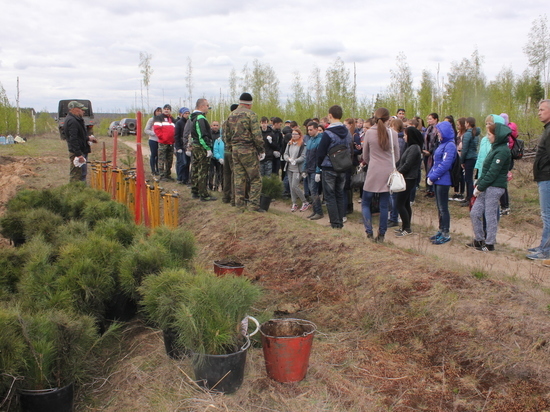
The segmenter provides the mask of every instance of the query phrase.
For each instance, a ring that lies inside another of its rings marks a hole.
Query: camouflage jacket
[[[225,142],[232,147],[250,147],[255,148],[258,153],[264,153],[264,144],[260,126],[257,116],[253,111],[242,106],[240,106],[230,114],[225,124]]]

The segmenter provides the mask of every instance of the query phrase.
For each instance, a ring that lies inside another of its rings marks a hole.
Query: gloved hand
[[[211,150],[207,150],[207,158],[213,157],[212,156],[212,151]]]
[[[301,176],[303,177],[301,178],[305,178],[303,179],[307,178],[308,174],[305,172],[303,172]]]
[[[192,156],[192,152],[191,151],[187,151],[185,152],[186,156],[191,157]]]
[[[259,156],[259,160],[261,161],[264,160],[266,155],[265,156],[265,151],[263,154],[262,152]]]
[[[183,153],[183,149],[179,149],[178,148],[177,153]]]
[[[319,183],[321,180],[321,174],[318,174],[318,172],[315,176],[315,182]]]
[[[296,165],[296,160],[291,160],[290,164],[291,162],[291,165]]]
[[[473,196],[477,198],[482,192],[477,189],[477,185],[474,189],[473,194]]]
[[[271,145],[272,142],[272,136],[267,136],[267,138],[266,138]]]
[[[279,158],[281,154],[279,153],[281,152],[275,151],[274,150],[273,154],[275,158]]]
[[[427,185],[431,185],[429,186],[433,185],[433,183],[428,177],[427,180]]]
[[[224,165],[224,160],[225,159],[221,158],[220,157],[219,162],[221,165]]]

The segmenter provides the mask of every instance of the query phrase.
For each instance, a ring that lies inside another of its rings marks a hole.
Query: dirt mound
[[[18,189],[25,183],[24,178],[31,176],[37,176],[33,169],[38,162],[36,159],[30,157],[22,158],[18,158],[6,156],[0,156],[0,214],[4,211],[6,202],[14,196]]]

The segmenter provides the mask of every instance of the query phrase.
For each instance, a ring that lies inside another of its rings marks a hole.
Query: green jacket
[[[507,177],[511,160],[511,154],[508,145],[508,135],[512,132],[509,127],[500,123],[495,123],[495,140],[491,148],[484,161],[481,176],[477,182],[477,190],[484,191],[489,187],[494,187],[507,188]]]

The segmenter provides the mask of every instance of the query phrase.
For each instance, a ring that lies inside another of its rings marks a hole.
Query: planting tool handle
[[[260,324],[259,324],[258,320],[253,317],[249,316],[246,317],[254,322],[256,326],[256,329],[251,333],[247,335],[250,337],[254,335],[258,332],[260,328]]]

